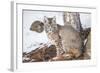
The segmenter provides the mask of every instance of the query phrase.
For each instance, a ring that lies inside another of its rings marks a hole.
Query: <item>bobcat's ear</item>
[[[53,17],[53,22],[56,22],[56,16]]]
[[[47,17],[45,15],[44,17],[44,23],[48,22],[47,21]]]

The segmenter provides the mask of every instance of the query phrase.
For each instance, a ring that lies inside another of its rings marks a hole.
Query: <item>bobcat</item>
[[[56,46],[57,53],[57,57],[58,56],[64,53],[64,51],[62,45],[61,38],[59,34],[59,30],[57,25],[56,22],[56,18],[54,17],[55,18],[50,18],[44,17],[44,28],[51,43],[52,44]]]
[[[43,32],[44,28],[46,32],[49,39],[51,43],[52,44],[56,46],[57,54],[57,56],[61,57],[62,56],[64,56],[65,59],[69,59],[70,58],[71,60],[72,57],[76,57],[76,58],[80,56],[81,55],[82,41],[81,37],[80,36],[79,32],[77,32],[70,24],[69,26],[67,22],[66,25],[62,26],[57,24],[56,21],[56,17],[51,18],[47,18],[45,15],[44,20],[44,22],[38,21],[33,22],[30,28],[30,30],[35,31],[39,33]],[[60,54],[61,56],[59,56]]]
[[[79,32],[76,31],[72,26],[68,25],[66,25],[62,26],[57,24],[56,21],[56,17],[51,18],[47,18],[45,15],[44,20],[44,28],[48,37],[51,42],[52,45],[53,43],[56,47],[57,53],[57,57],[60,56],[64,56],[64,59],[69,59],[70,58],[71,60],[72,57],[77,58],[81,55],[82,42]]]

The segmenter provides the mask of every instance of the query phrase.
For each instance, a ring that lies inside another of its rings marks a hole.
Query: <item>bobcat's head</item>
[[[58,30],[58,28],[56,22],[56,17],[54,16],[53,18],[49,18],[45,16],[44,17],[44,28],[47,33],[54,32]]]

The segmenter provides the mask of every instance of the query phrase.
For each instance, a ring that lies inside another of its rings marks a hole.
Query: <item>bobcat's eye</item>
[[[44,20],[44,23],[47,23],[45,24],[50,23],[46,20]]]
[[[58,27],[54,26],[55,29]]]

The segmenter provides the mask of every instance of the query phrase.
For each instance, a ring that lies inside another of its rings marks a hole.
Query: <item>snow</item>
[[[84,28],[92,27],[91,26],[91,14],[89,13],[80,13],[80,17],[83,29]]]
[[[34,49],[39,47],[41,43],[47,43],[48,41],[48,39],[45,32],[39,33],[34,32],[32,31],[28,31],[30,32],[24,33],[23,40],[23,51],[25,52],[29,52]],[[26,34],[28,33],[28,35]]]
[[[38,33],[34,31],[30,31],[30,27],[32,23],[33,22],[37,20],[43,21],[44,16],[51,17],[56,16],[56,22],[61,25],[64,25],[63,20],[62,14],[64,13],[60,12],[52,12],[48,11],[50,12],[46,11],[32,11],[24,10],[23,13],[23,52],[30,52],[30,51],[35,49],[41,46],[42,46],[41,43],[46,44],[48,44],[49,47],[50,44],[48,38],[44,30],[42,33]],[[90,27],[91,23],[91,14],[84,13],[80,13],[80,17],[82,25],[84,28],[89,27]]]

